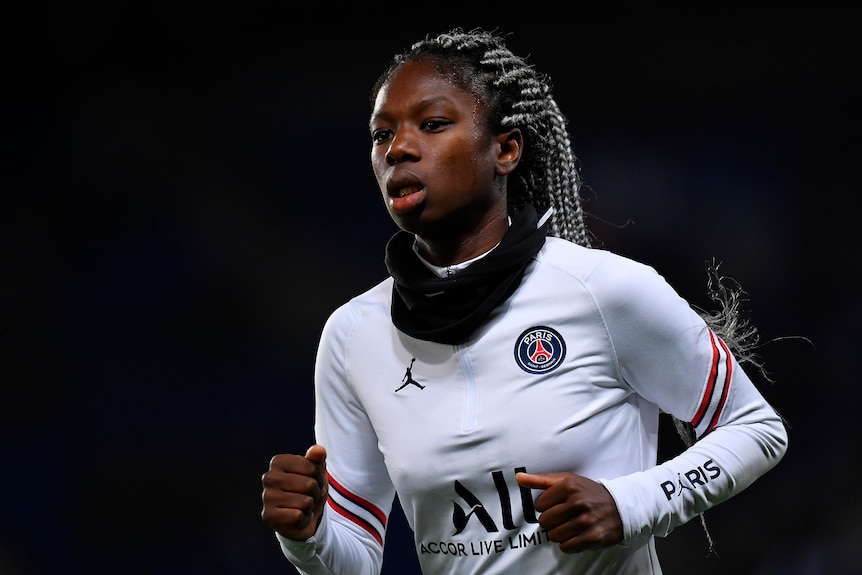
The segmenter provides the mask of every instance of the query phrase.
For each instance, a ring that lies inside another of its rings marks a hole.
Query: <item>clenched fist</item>
[[[325,463],[326,451],[322,445],[311,445],[305,456],[290,454],[275,455],[270,462],[269,469],[262,477],[263,490],[262,497],[263,505],[262,516],[263,522],[275,531],[288,539],[301,541],[307,539],[315,533],[320,522],[328,495],[328,482]]]

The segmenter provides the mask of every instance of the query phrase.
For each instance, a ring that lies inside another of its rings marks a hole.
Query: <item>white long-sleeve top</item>
[[[413,533],[420,564],[425,575],[512,574],[660,574],[653,540],[746,488],[779,461],[787,448],[787,433],[780,419],[714,333],[653,268],[617,255],[550,237],[527,269],[520,286],[463,345],[447,345],[414,339],[393,327],[390,314],[393,283],[390,278],[338,308],[324,326],[315,366],[316,440],[326,448],[331,495],[316,536],[300,542],[279,538],[284,553],[302,574],[377,575],[382,566],[386,524],[396,490]],[[567,471],[601,481],[614,496],[626,533],[622,544],[596,551],[565,555],[538,525],[533,502],[538,493],[516,485],[515,473],[522,470],[533,473]],[[660,410],[695,424],[699,441],[672,460],[656,464]]]

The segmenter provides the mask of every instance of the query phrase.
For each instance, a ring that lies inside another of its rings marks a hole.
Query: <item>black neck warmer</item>
[[[450,277],[438,278],[418,258],[412,248],[415,236],[404,231],[397,232],[386,245],[385,263],[394,281],[391,311],[393,324],[400,330],[418,339],[447,344],[463,343],[496,306],[506,300],[520,284],[526,266],[544,244],[548,223],[537,228],[538,218],[533,206],[526,204],[509,209],[512,222],[499,245],[486,256]]]

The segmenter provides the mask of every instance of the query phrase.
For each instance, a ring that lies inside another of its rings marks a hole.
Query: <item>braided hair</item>
[[[524,151],[508,190],[509,204],[531,203],[540,214],[553,207],[548,233],[584,246],[590,246],[590,237],[585,224],[579,191],[581,180],[566,127],[566,121],[552,95],[548,78],[536,72],[524,59],[513,54],[500,36],[480,30],[469,32],[455,29],[449,32],[417,42],[406,51],[396,56],[374,85],[371,96],[372,103],[382,86],[396,69],[405,62],[423,60],[431,62],[441,74],[445,75],[485,104],[488,127],[496,133],[516,128],[520,130],[524,139]]]

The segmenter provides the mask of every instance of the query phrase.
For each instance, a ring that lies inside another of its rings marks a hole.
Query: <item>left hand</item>
[[[612,495],[602,484],[582,476],[568,473],[517,473],[516,480],[523,487],[545,490],[535,499],[536,510],[540,512],[539,525],[547,530],[549,538],[559,544],[561,550],[566,553],[574,553],[612,546],[623,540],[623,527],[621,518]]]

